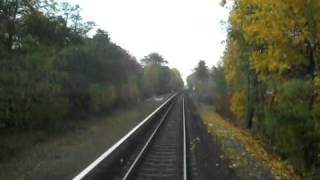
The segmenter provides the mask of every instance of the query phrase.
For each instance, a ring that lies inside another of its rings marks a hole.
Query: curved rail
[[[116,150],[132,136],[143,126],[152,119],[153,115],[154,116],[170,103],[177,95],[177,94],[178,93],[174,94],[170,97],[154,111],[145,118],[145,119],[132,129],[124,136],[117,142],[100,156],[82,171],[77,175],[72,179],[74,180],[80,180],[84,178],[96,167],[105,159],[112,155]]]

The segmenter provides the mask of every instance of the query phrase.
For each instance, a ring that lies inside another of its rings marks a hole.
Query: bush
[[[36,50],[25,56],[12,56],[6,60],[2,60],[2,65],[0,80],[1,87],[0,92],[0,122],[3,126],[12,127],[24,127],[43,126],[46,124],[50,125],[62,120],[67,111],[67,100],[62,95],[62,80],[63,76],[56,71],[53,64],[54,56],[51,56],[50,51],[46,51],[46,54],[41,48],[40,50]]]
[[[116,101],[118,97],[118,95],[115,87],[111,85],[107,85],[96,84],[92,85],[91,85],[89,89],[90,99],[90,103],[91,111],[96,112],[100,112],[108,110],[113,106]]]
[[[265,110],[265,120],[264,120],[267,136],[271,138],[272,144],[276,146],[276,151],[280,153],[283,157],[287,158],[296,164],[297,167],[304,168],[304,167],[309,168],[316,163],[319,163],[318,157],[320,152],[319,146],[320,134],[317,128],[319,125],[318,112],[319,108],[317,104],[312,110],[309,106],[309,102],[311,89],[311,85],[310,81],[294,79],[294,80],[287,81],[282,84],[278,91],[274,105],[271,106]]]

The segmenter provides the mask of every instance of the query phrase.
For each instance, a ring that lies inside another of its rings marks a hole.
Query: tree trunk
[[[308,44],[309,53],[308,51],[309,61],[309,65],[307,69],[308,72],[306,73],[309,74],[311,77],[311,86],[309,102],[309,109],[312,111],[315,100],[316,95],[315,92],[315,83],[314,81],[315,77],[315,73],[316,65],[314,52],[315,50],[315,45],[313,45],[310,41]]]
[[[249,129],[253,128],[252,127],[253,111],[252,104],[252,100],[251,83],[251,77],[250,79],[251,74],[249,69],[249,65],[248,67],[247,84],[247,108],[245,120],[247,129],[248,128]]]
[[[10,10],[9,10],[6,18],[7,24],[6,23],[7,28],[8,38],[7,44],[6,44],[9,51],[11,51],[13,46],[14,36],[16,32],[16,30],[15,23],[18,11],[18,7],[19,5],[18,0],[16,0],[15,3],[15,5],[13,14],[10,14]],[[12,7],[8,7],[6,8],[10,8]],[[7,6],[9,6],[8,4]]]

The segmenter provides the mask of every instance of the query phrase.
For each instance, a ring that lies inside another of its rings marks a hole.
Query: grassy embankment
[[[66,129],[59,132],[42,131],[37,130],[26,132],[1,132],[0,149],[0,179],[6,180],[17,179],[21,180],[23,179],[38,180],[70,179],[84,168],[127,132],[131,128],[135,125],[156,108],[162,102],[151,101],[147,101],[130,108],[117,110],[105,116],[91,117],[85,120],[78,120]]]
[[[285,161],[283,161],[277,156],[267,151],[262,141],[256,138],[247,130],[236,127],[224,119],[217,113],[214,111],[214,107],[202,105],[199,107],[202,121],[205,123],[208,129],[208,132],[212,134],[213,138],[216,138],[221,145],[223,154],[219,158],[226,159],[229,165],[229,168],[233,168],[240,178],[251,179],[271,179],[292,180],[296,180],[301,179],[294,171],[292,166]]]

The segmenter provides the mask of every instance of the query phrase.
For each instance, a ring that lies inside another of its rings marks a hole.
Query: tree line
[[[222,63],[220,63],[216,66],[209,68],[204,60],[200,60],[197,65],[194,69],[193,73],[187,77],[187,85],[189,90],[193,91],[198,101],[209,104],[215,104],[215,110],[220,113],[226,116],[230,116],[231,114],[228,101],[229,97],[228,91],[229,87],[225,79],[224,72],[224,68]]]
[[[27,128],[50,127],[63,124],[69,119],[80,113],[94,113],[107,112],[113,108],[126,106],[137,103],[143,99],[150,96],[173,92],[183,88],[183,83],[178,69],[171,69],[166,65],[167,61],[157,53],[152,53],[144,58],[140,63],[129,52],[110,40],[109,33],[99,28],[91,38],[87,33],[96,26],[94,22],[86,22],[81,19],[80,6],[56,1],[26,0],[0,0],[0,6],[0,96],[0,128]]]
[[[320,179],[320,173],[320,99],[319,95],[320,87],[319,55],[320,51],[320,1],[309,1],[293,0],[281,1],[259,0],[233,0],[228,2],[222,1],[222,5],[227,5],[231,10],[228,25],[228,37],[226,43],[226,49],[221,64],[211,70],[211,81],[204,87],[211,88],[210,93],[216,104],[223,112],[230,112],[234,123],[247,128],[265,139],[271,150],[295,165],[299,173],[306,178]],[[197,75],[199,82],[204,81]],[[201,91],[198,87],[195,91]]]

